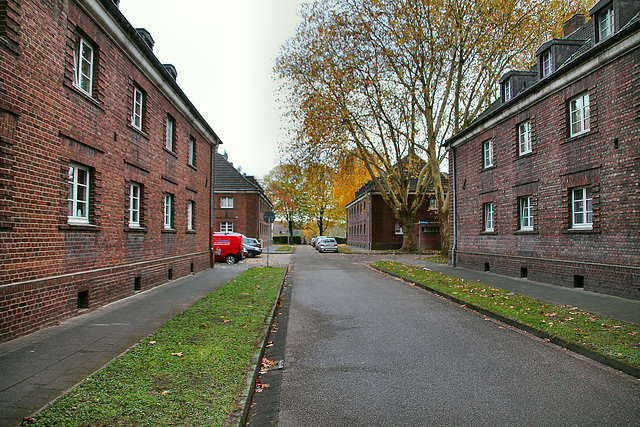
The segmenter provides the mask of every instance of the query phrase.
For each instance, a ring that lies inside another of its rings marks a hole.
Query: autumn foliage
[[[403,250],[414,250],[413,228],[414,216],[431,185],[437,201],[444,254],[448,247],[449,196],[440,173],[447,155],[442,144],[451,135],[469,125],[496,97],[499,78],[507,71],[532,65],[536,48],[557,31],[558,27],[577,10],[584,10],[586,0],[572,2],[524,0],[321,0],[303,9],[302,20],[296,35],[282,49],[275,68],[284,92],[288,93],[289,115],[295,130],[286,148],[294,163],[318,158],[320,163],[337,170],[345,157],[354,156],[360,160],[404,231]],[[410,178],[417,180],[417,197],[410,197]]]

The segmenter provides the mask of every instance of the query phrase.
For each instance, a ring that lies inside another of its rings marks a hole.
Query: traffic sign
[[[269,223],[273,222],[275,218],[275,214],[272,211],[268,211],[264,213],[263,218],[265,222]]]

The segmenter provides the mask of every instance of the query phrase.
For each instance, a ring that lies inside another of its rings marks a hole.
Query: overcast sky
[[[281,129],[285,124],[281,117],[283,112],[278,101],[277,84],[274,80],[272,69],[280,47],[288,38],[293,36],[299,20],[301,4],[311,0],[160,0],[120,0],[120,10],[134,28],[147,28],[155,42],[154,51],[160,62],[173,64],[178,71],[177,83],[223,142],[219,151],[229,153],[229,159],[236,167],[241,166],[244,173],[261,178],[277,164],[278,146],[286,136]]]

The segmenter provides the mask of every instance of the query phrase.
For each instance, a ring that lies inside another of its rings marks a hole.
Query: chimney
[[[163,64],[163,65],[165,69],[173,79],[175,81],[177,78],[178,73],[174,65],[172,64]]]
[[[149,32],[146,29],[142,28],[137,28],[136,31],[137,35],[143,40],[148,47],[152,50],[155,43]]]
[[[586,16],[583,14],[576,14],[571,18],[564,23],[563,30],[563,38],[565,38],[572,34],[586,24]]]

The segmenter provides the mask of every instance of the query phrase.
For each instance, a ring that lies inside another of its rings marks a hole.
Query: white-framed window
[[[552,70],[552,57],[551,52],[552,51],[548,50],[542,54],[541,77],[543,78],[551,74]]]
[[[402,226],[398,223],[396,223],[395,226],[395,235],[403,235],[403,233]],[[366,225],[365,226],[366,228]]]
[[[164,197],[164,229],[173,229],[173,195],[165,192]]]
[[[599,40],[603,40],[612,35],[615,29],[614,24],[614,14],[613,5],[609,5],[609,6],[602,10],[599,15],[598,24],[598,30]]]
[[[483,214],[484,232],[494,232],[494,206],[493,202],[488,202],[483,205]]]
[[[533,215],[532,198],[533,197],[529,196],[519,198],[519,216],[520,230],[527,231],[531,231],[534,229],[533,224]]]
[[[220,207],[223,209],[233,209],[234,207],[234,202],[233,197],[221,197],[220,200]]]
[[[140,227],[140,215],[141,189],[141,185],[136,183],[131,183],[129,191],[129,227]]]
[[[165,148],[170,151],[173,151],[174,147],[175,124],[175,120],[169,115],[167,115],[166,122]]]
[[[590,187],[583,187],[572,189],[572,228],[577,229],[592,229],[593,223],[592,191]]]
[[[187,230],[194,230],[194,201],[190,200],[187,203]]]
[[[531,153],[532,149],[531,140],[530,121],[525,121],[518,126],[518,154],[521,155]]]
[[[570,100],[569,104],[570,114],[570,135],[571,137],[585,133],[590,130],[590,115],[589,94],[587,93],[574,98]]]
[[[195,158],[195,146],[196,142],[194,137],[190,135],[189,140],[188,161],[188,165],[194,166]]]
[[[132,111],[131,124],[134,127],[140,130],[142,130],[143,119],[144,95],[142,91],[136,86],[134,86]]]
[[[506,80],[503,84],[503,102],[506,102],[510,100],[511,98],[511,89],[510,80]]]
[[[233,222],[223,222],[221,223],[220,224],[220,232],[233,232]]]
[[[74,85],[81,90],[91,96],[92,94],[93,79],[94,59],[94,49],[91,44],[86,41],[83,37],[78,36],[75,44],[74,53]]]
[[[429,201],[429,210],[436,210],[437,208],[437,199],[435,198],[430,198]]]
[[[493,144],[492,140],[488,140],[483,143],[483,164],[484,168],[487,168],[493,166]]]
[[[75,164],[70,164],[68,174],[68,222],[78,224],[89,224],[89,194],[90,172],[88,168]]]

